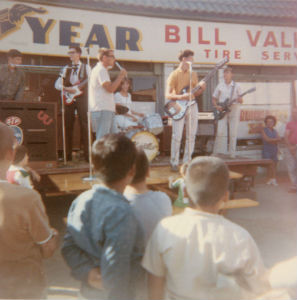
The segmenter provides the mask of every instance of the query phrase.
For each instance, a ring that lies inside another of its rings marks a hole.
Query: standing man
[[[116,79],[112,83],[107,69],[113,68],[115,62],[115,58],[113,50],[102,48],[99,51],[98,58],[99,62],[97,64],[93,69],[91,73],[90,79],[89,90],[89,109],[92,114],[92,123],[93,131],[96,132],[96,140],[111,132],[115,111],[114,93],[120,85],[122,79],[126,77],[127,73],[125,69],[122,69]]]
[[[66,153],[67,162],[72,160],[72,150],[73,130],[75,119],[75,112],[76,110],[79,118],[80,128],[84,152],[84,157],[87,162],[89,161],[88,152],[88,122],[87,118],[88,102],[88,75],[90,72],[89,66],[81,62],[80,58],[82,53],[81,47],[76,47],[70,46],[68,52],[71,62],[62,69],[61,76],[55,81],[55,88],[58,90],[64,90],[66,96],[68,92],[69,94],[68,100],[78,91],[74,88],[77,87],[82,94],[76,96],[73,100],[68,103],[64,99],[65,107],[65,119]]]
[[[35,191],[22,186],[9,183],[6,180],[6,173],[13,159],[15,139],[13,132],[8,126],[0,122],[0,225],[0,299],[46,299],[46,287],[45,274],[42,263],[43,258],[51,257],[57,247],[58,236],[56,230],[50,227],[46,211],[39,194]]]
[[[240,96],[241,92],[239,85],[235,83],[232,79],[233,75],[232,68],[229,66],[224,69],[224,81],[218,84],[213,94],[213,98],[212,99],[213,105],[218,111],[222,111],[222,107],[219,104],[227,99],[231,101],[236,99],[235,103],[231,105],[231,112],[227,113],[222,119],[218,121],[217,131],[216,136],[213,153],[216,154],[220,153],[225,154],[229,153],[231,157],[235,157],[237,136],[237,127],[238,129],[240,107],[239,104],[242,104],[243,100]],[[229,138],[229,150],[228,147],[228,136]]]
[[[181,142],[183,134],[184,125],[186,122],[186,140],[183,163],[186,163],[191,157],[194,150],[195,142],[195,138],[198,126],[198,104],[193,104],[188,109],[184,117],[179,120],[173,120],[172,127],[171,156],[171,170],[177,173],[178,169]],[[194,96],[191,99],[189,93],[181,94],[181,91],[186,87],[190,85],[190,66],[193,62],[194,52],[190,50],[185,50],[180,53],[178,58],[180,62],[179,67],[170,74],[167,81],[166,96],[167,100],[178,101],[176,100],[182,101],[185,103],[190,100],[193,100]],[[206,88],[204,80],[198,83],[198,77],[196,71],[191,74],[192,89],[193,88],[200,84],[201,88],[197,92],[195,96],[199,96]]]
[[[287,123],[286,127],[285,136],[285,140],[287,148],[286,149],[286,156],[285,154],[289,176],[292,184],[289,190],[290,193],[296,193],[297,189],[297,107],[292,108],[291,121]]]
[[[7,56],[8,60],[8,64],[0,66],[0,100],[14,100],[19,101],[23,99],[24,90],[25,86],[25,77],[24,72],[20,69],[16,67],[22,63],[22,56],[21,52],[15,49],[8,50]]]

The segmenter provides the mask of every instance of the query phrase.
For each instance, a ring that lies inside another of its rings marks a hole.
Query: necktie
[[[73,75],[76,75],[78,70],[78,66],[80,65],[76,64],[75,63],[73,71]]]

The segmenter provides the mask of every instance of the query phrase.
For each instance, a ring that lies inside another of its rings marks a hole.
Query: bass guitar
[[[79,89],[80,83],[77,83],[74,85],[70,87],[76,91],[73,93],[68,92],[64,90],[63,92],[63,96],[64,104],[66,105],[70,105],[76,101],[76,97],[82,94],[83,92],[83,91]]]
[[[185,115],[187,111],[188,108],[192,105],[196,103],[196,100],[190,100],[192,101],[184,100],[175,100],[177,101],[169,100],[164,107],[164,111],[174,120],[178,120],[182,119]],[[222,67],[229,61],[228,57],[226,57],[218,63],[202,80],[202,81],[206,82],[215,74],[218,69]],[[201,85],[198,85],[192,89],[191,94],[194,94],[201,89]],[[187,86],[182,89],[180,95],[184,94],[189,92],[189,86]]]
[[[233,103],[234,103],[238,100],[237,99],[233,99],[231,102],[229,98],[226,99],[226,100],[221,103],[217,104],[223,109],[220,111],[214,108],[214,117],[215,121],[221,120],[227,113],[231,111],[231,109],[230,109]],[[250,89],[239,95],[239,99],[240,98],[249,93],[256,91],[256,88],[254,87]]]

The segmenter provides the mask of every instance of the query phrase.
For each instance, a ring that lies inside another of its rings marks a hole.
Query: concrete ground
[[[278,187],[265,185],[265,180],[262,175],[257,176],[254,187],[252,189],[256,194],[260,206],[249,208],[244,208],[229,210],[226,215],[227,218],[247,229],[255,240],[260,250],[265,265],[269,268],[279,262],[293,257],[297,255],[297,195],[288,193],[289,183],[286,174],[281,174]],[[56,254],[45,262],[46,271],[48,275],[48,281],[50,289],[49,299],[72,298],[76,295],[76,292],[79,287],[79,283],[71,277],[70,272],[63,260],[59,251]],[[52,226],[57,228],[60,232],[62,237],[65,230],[65,223],[63,220],[67,215],[68,208],[75,196],[73,195],[45,198],[45,202]]]

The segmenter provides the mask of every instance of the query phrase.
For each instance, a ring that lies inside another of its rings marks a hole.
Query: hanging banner
[[[182,49],[192,49],[195,53],[195,63],[212,64],[226,56],[230,57],[230,63],[244,65],[282,65],[295,66],[297,62],[297,29],[292,27],[263,26],[257,25],[205,22],[115,14],[96,11],[92,11],[42,5],[12,1],[0,1],[0,33],[1,51],[6,51],[12,48],[16,48],[24,53],[45,55],[62,56],[66,55],[69,44],[84,48],[90,47],[91,57],[96,57],[99,47],[104,47],[114,49],[118,59],[136,61],[167,62],[177,62],[178,52]],[[86,49],[82,53],[86,56]]]

